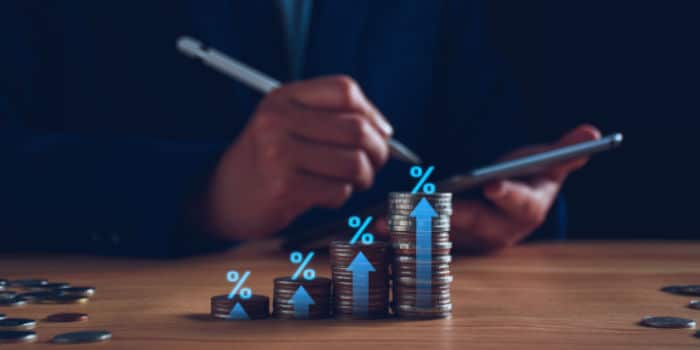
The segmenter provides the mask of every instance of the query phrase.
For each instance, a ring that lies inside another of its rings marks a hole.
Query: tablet
[[[523,177],[540,172],[557,163],[575,158],[586,156],[616,148],[623,142],[623,133],[615,133],[596,140],[583,142],[535,154],[505,161],[474,169],[465,174],[456,175],[440,182],[436,185],[439,191],[446,192],[460,193],[480,186],[489,181]]]

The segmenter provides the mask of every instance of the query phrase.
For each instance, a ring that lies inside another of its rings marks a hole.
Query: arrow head
[[[424,197],[413,210],[410,214],[411,217],[435,217],[439,215],[433,208],[428,201]]]
[[[348,267],[347,270],[353,272],[371,272],[376,271],[363,253],[359,252]]]
[[[230,312],[229,315],[229,319],[240,320],[248,320],[249,318],[248,314],[246,312],[243,308],[240,303],[237,302],[234,307]]]
[[[299,286],[295,293],[292,297],[290,301],[291,304],[300,305],[308,305],[315,304],[315,303],[303,286]]]

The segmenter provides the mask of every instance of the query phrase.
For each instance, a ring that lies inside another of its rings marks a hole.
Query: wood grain
[[[20,308],[1,308],[0,312],[13,316],[41,319],[54,312],[86,312],[91,316],[88,322],[68,324],[40,323],[37,329],[40,340],[35,344],[0,345],[9,349],[57,348],[47,342],[57,333],[83,329],[109,329],[115,334],[112,342],[96,345],[84,345],[79,348],[122,349],[353,349],[387,348],[409,349],[698,349],[700,343],[691,330],[658,330],[639,327],[635,323],[645,315],[669,315],[700,319],[700,311],[685,308],[691,298],[661,293],[658,288],[666,284],[700,283],[700,242],[586,242],[525,245],[488,257],[458,257],[453,264],[455,279],[453,287],[454,317],[446,320],[420,321],[385,320],[377,321],[288,321],[270,320],[241,322],[213,321],[208,316],[210,296],[226,293],[230,286],[225,280],[226,270],[252,270],[248,285],[256,293],[271,295],[273,278],[294,272],[286,256],[276,248],[276,241],[248,245],[224,254],[170,261],[64,256],[0,256],[0,277],[12,279],[35,277],[97,287],[97,294],[88,305],[31,305]],[[319,255],[312,263],[320,276],[329,276],[327,259]]]

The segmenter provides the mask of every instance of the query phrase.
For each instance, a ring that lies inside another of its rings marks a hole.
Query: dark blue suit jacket
[[[273,1],[5,1],[0,4],[0,149],[2,160],[0,232],[3,250],[33,249],[158,256],[196,251],[203,243],[186,224],[185,209],[201,191],[218,158],[242,128],[262,96],[176,53],[174,40],[186,33],[285,82],[289,75],[279,14]],[[480,1],[424,1],[316,0],[314,4],[304,72],[305,77],[342,73],[354,76],[369,97],[393,123],[397,137],[438,167],[437,177],[493,160],[496,156],[527,141],[525,124],[516,112],[514,94],[496,72],[482,28],[483,11]],[[407,165],[393,161],[379,174],[373,190],[355,196],[339,215],[346,215],[383,198],[389,190],[406,190],[411,185]],[[313,224],[321,218],[312,214],[298,220],[297,227]]]

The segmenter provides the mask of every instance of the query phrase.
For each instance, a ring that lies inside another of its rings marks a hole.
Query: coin
[[[37,303],[41,300],[46,299],[59,295],[52,291],[32,291],[34,292],[30,292],[22,293],[17,295],[18,298],[21,298],[33,303]]]
[[[0,297],[0,306],[6,306],[11,307],[22,306],[27,304],[27,300],[20,297],[13,297],[15,298],[7,299],[1,299]]]
[[[64,295],[70,295],[77,296],[90,297],[94,295],[96,291],[96,287],[81,286],[77,286],[75,287],[71,287],[62,289],[61,288],[59,292]]]
[[[57,335],[52,339],[52,343],[59,344],[93,343],[111,340],[112,334],[105,330],[97,330],[95,331],[84,331],[68,333],[61,334]]]
[[[700,310],[700,301],[698,300],[691,300],[688,305],[689,308]]]
[[[33,331],[0,331],[0,343],[27,343],[36,341],[37,337],[36,333]]]
[[[9,284],[9,281],[5,279],[0,278],[0,290],[2,290],[6,288]]]
[[[417,237],[415,232],[410,232],[390,231],[392,244],[400,244],[404,243],[415,244],[417,241]],[[437,232],[433,231],[431,234],[431,239],[432,243],[444,243],[450,241],[450,234],[447,230],[444,232]]]
[[[47,290],[60,290],[72,287],[70,285],[70,284],[62,282],[52,282],[54,283],[49,283],[36,287],[32,287],[28,289]]]
[[[5,330],[27,330],[34,329],[36,325],[36,321],[31,319],[17,318],[7,318],[0,320],[0,329]]]
[[[46,319],[46,321],[51,322],[77,322],[84,321],[88,320],[88,315],[83,313],[60,313],[56,314],[49,315]]]
[[[453,282],[453,276],[449,275],[445,276],[432,276],[432,279],[428,280],[420,280],[415,278],[407,277],[400,277],[394,280],[401,285],[417,286],[426,285],[440,285],[449,284]]]
[[[393,215],[388,218],[389,231],[410,232],[416,232],[417,228],[417,222],[415,218],[401,215]],[[441,215],[431,219],[429,227],[433,231],[439,232],[442,231],[449,231],[450,227],[450,217],[446,215]]]
[[[34,288],[42,286],[48,284],[48,280],[44,279],[22,279],[18,280],[14,280],[10,282],[11,287],[30,288]]]
[[[665,286],[660,290],[668,293],[680,295],[695,296],[700,296],[700,285],[673,285],[669,286]]]
[[[452,259],[451,255],[445,255],[433,256],[430,262],[424,262],[416,259],[415,256],[400,255],[394,257],[394,262],[400,264],[422,264],[429,263],[434,265],[437,264],[446,264],[451,263]]]
[[[13,291],[0,291],[0,300],[4,300],[11,299],[15,298],[17,295],[17,293]]]
[[[659,328],[695,328],[696,324],[694,320],[676,317],[663,316],[659,317],[650,316],[646,316],[640,321],[640,325],[648,327]]]
[[[88,302],[89,300],[88,298],[80,296],[66,295],[57,294],[49,297],[48,298],[38,299],[34,302],[44,304],[83,304]]]
[[[430,252],[432,256],[449,255],[452,247],[452,242],[436,242],[431,244],[430,248],[426,249],[422,247],[418,247],[416,243],[393,243],[392,245],[394,254],[401,255],[415,255],[419,252]]]

